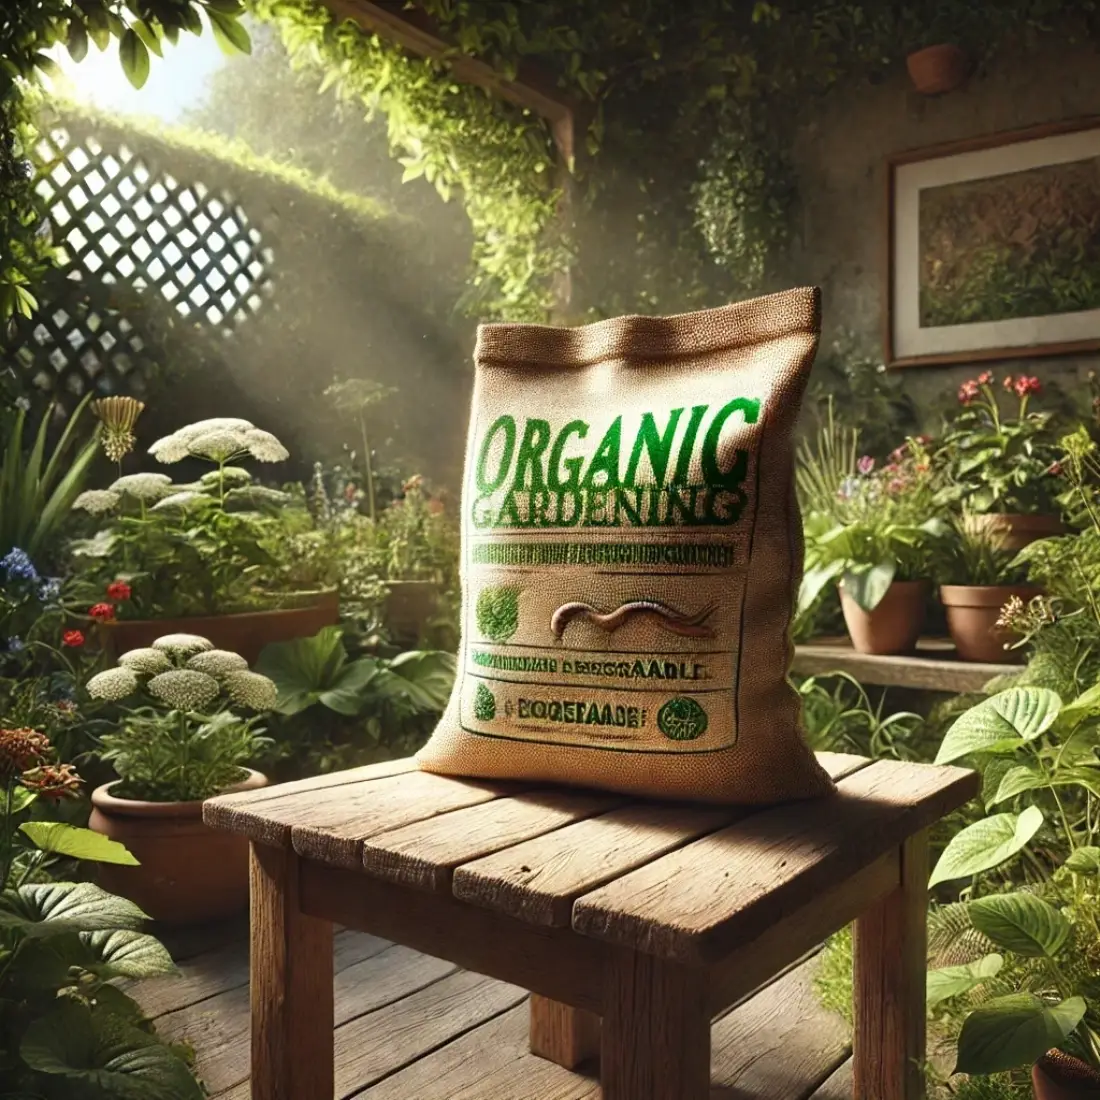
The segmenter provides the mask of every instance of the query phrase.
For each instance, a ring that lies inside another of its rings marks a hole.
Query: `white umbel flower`
[[[139,648],[127,652],[119,656],[118,661],[119,666],[129,669],[140,675],[155,675],[173,668],[172,663],[167,654],[161,650],[150,648]]]
[[[106,670],[90,678],[86,685],[87,692],[94,698],[111,701],[123,699],[133,693],[137,689],[139,682],[136,674],[131,668],[120,667]]]
[[[226,466],[219,471],[215,470],[207,472],[198,481],[203,487],[212,488],[218,488],[223,484],[228,487],[239,487],[249,485],[253,480],[252,474],[247,470],[238,466]]]
[[[189,669],[173,669],[153,677],[147,684],[149,692],[178,710],[196,710],[210,703],[218,696],[220,689],[219,682],[213,677],[205,673]]]
[[[267,677],[250,671],[238,671],[231,673],[224,678],[224,686],[231,699],[240,705],[255,711],[264,711],[272,709],[275,705],[278,693],[275,683]]]
[[[71,506],[75,509],[83,510],[95,515],[107,513],[116,509],[121,500],[120,494],[109,489],[107,490],[87,490],[78,495]]]
[[[214,462],[222,463],[233,457],[244,454],[248,449],[244,431],[224,430],[207,431],[187,441],[188,452],[193,456],[204,458]]]
[[[229,674],[248,669],[247,661],[238,654],[230,651],[215,649],[211,649],[194,655],[187,660],[185,667],[221,677]]]
[[[160,637],[152,643],[154,649],[168,653],[173,657],[190,657],[197,653],[214,650],[214,645],[207,638],[188,633],[175,633]]]
[[[211,431],[246,431],[251,429],[255,426],[250,422],[241,418],[225,417],[221,418],[210,418],[198,421],[179,429],[174,434],[188,440]]]
[[[157,503],[153,505],[152,510],[157,511],[171,511],[182,510],[193,506],[200,502],[205,502],[210,499],[202,492],[188,490],[180,492],[176,492],[169,496],[165,497]]]
[[[189,453],[186,440],[176,432],[155,442],[149,449],[149,454],[160,462],[167,464],[175,463],[187,458]]]
[[[244,440],[249,454],[258,461],[265,462],[280,462],[286,460],[289,456],[289,452],[285,447],[272,433],[258,429],[252,429],[244,432]]]
[[[167,475],[155,473],[137,473],[121,477],[111,484],[108,491],[131,497],[144,502],[153,502],[158,501],[172,494],[175,488]]]

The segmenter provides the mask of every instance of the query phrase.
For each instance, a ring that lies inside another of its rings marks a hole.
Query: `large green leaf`
[[[267,645],[261,653],[255,670],[275,681],[278,691],[277,712],[289,715],[299,713],[320,700],[321,694],[336,685],[348,660],[339,627],[331,626],[323,629],[312,637]]]
[[[139,1029],[106,1009],[92,1009],[79,1001],[68,1001],[52,1012],[37,1019],[26,1029],[19,1052],[28,1067],[40,1073],[69,1079],[80,1095],[108,1100],[202,1100],[204,1093],[184,1061],[154,1035]]]
[[[1076,874],[1091,875],[1100,875],[1100,847],[1090,846],[1076,849],[1067,859],[1064,864],[1065,868]]]
[[[841,560],[835,560],[824,565],[814,568],[807,569],[803,576],[800,589],[798,603],[798,613],[803,614],[813,605],[823,590],[843,572],[846,563]]]
[[[1071,720],[1074,724],[1085,718],[1100,714],[1100,683],[1097,683],[1071,701],[1063,705],[1060,714],[1060,720]]]
[[[959,1037],[956,1072],[971,1074],[992,1074],[1032,1064],[1050,1049],[1065,1041],[1078,1025],[1085,1013],[1086,1005],[1082,997],[1074,997],[1055,1005],[1049,1005],[1033,994],[1015,994],[991,1000],[972,1012],[965,1021]]]
[[[1046,786],[1048,781],[1045,775],[1037,768],[1025,765],[1011,767],[1002,777],[995,795],[986,805],[992,806],[1008,800],[1026,791]]]
[[[1002,968],[1004,961],[1003,956],[996,954],[988,954],[981,959],[968,964],[945,967],[930,971],[927,976],[927,1004],[931,1006],[949,998],[968,992],[996,975]]]
[[[8,891],[0,896],[0,927],[13,929],[28,937],[45,937],[71,932],[128,929],[139,930],[147,916],[132,902],[108,893],[92,883],[57,883],[23,885],[17,892]]]
[[[382,663],[375,658],[365,657],[344,665],[340,673],[328,687],[316,694],[316,700],[335,712],[349,717],[357,715],[362,710],[370,689],[379,675]]]
[[[80,952],[71,957],[71,964],[95,974],[105,980],[120,977],[140,979],[161,975],[177,973],[177,969],[167,949],[154,936],[131,930],[81,932],[78,937]]]
[[[1043,824],[1043,814],[1036,806],[1030,806],[1019,815],[1008,813],[997,814],[977,821],[954,836],[943,851],[930,879],[930,886],[949,880],[971,876],[998,866],[1023,849]]]
[[[934,762],[940,764],[948,763],[972,753],[1012,751],[1021,744],[1039,736],[1051,726],[1059,714],[1061,700],[1055,692],[1043,688],[1026,687],[1009,689],[983,701],[960,716],[947,732]]]
[[[424,651],[414,650],[401,654],[390,662],[390,670],[400,678],[401,689],[418,709],[429,711],[442,711],[448,703],[456,675],[456,661],[453,654],[440,651]]]
[[[974,926],[999,947],[1026,957],[1053,957],[1064,945],[1070,933],[1070,926],[1065,917],[1046,901],[1032,894],[1018,892],[980,898],[970,902],[968,912]]]
[[[148,49],[144,42],[133,29],[128,28],[122,35],[119,46],[119,55],[123,70],[127,78],[134,88],[139,89],[143,87],[149,76],[151,64]]]
[[[77,859],[137,867],[140,863],[123,845],[89,829],[58,822],[35,821],[22,824],[19,829],[39,848],[44,851]]]
[[[868,568],[856,570],[849,568],[843,573],[842,584],[845,593],[864,611],[871,612],[879,605],[893,582],[896,573],[897,563],[893,560],[878,563]]]

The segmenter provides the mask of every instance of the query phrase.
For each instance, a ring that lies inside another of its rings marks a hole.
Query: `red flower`
[[[1061,463],[1056,461],[1048,468],[1048,473],[1053,476],[1061,476],[1063,471],[1063,467]]]
[[[108,622],[114,620],[115,616],[115,610],[112,604],[105,603],[99,603],[92,606],[89,610],[90,617],[101,622]]]
[[[1006,391],[1011,391],[1014,386],[1014,378],[1010,375],[1006,375],[1003,381],[1003,386]]]
[[[68,630],[62,636],[62,645],[67,647],[76,648],[84,645],[85,639],[84,634],[78,630]]]
[[[978,382],[974,380],[968,380],[961,385],[958,392],[958,399],[961,404],[968,405],[979,396],[980,391]]]
[[[1039,379],[1034,376],[1029,377],[1021,375],[1015,382],[1014,389],[1017,396],[1021,398],[1033,394],[1038,395],[1042,389],[1042,385]]]
[[[986,371],[979,375],[977,380],[980,385],[990,385],[994,380],[994,374],[990,371]]]
[[[76,796],[83,781],[70,764],[51,765],[47,764],[27,771],[21,776],[21,783],[25,788],[50,801],[58,801]]]
[[[123,581],[117,580],[107,586],[106,593],[109,598],[116,601],[122,602],[130,599],[132,595],[132,590],[130,585]]]

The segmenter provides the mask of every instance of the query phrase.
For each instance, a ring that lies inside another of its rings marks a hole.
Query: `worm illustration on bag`
[[[756,804],[824,794],[833,786],[801,738],[799,697],[788,681],[790,622],[802,568],[801,524],[793,484],[793,432],[820,331],[820,294],[813,288],[793,290],[726,307],[666,318],[624,317],[574,329],[497,324],[480,326],[462,505],[462,639],[456,683],[448,708],[417,761],[425,769],[446,774],[569,783],[652,797]]]

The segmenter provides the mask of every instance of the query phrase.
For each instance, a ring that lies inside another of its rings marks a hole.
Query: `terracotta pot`
[[[1020,651],[1006,650],[1005,645],[1017,640],[1014,632],[995,626],[1001,609],[1011,596],[1017,596],[1026,602],[1042,593],[1039,587],[1024,585],[986,586],[944,585],[938,590],[945,610],[948,628],[958,655],[964,661],[991,663],[1013,663],[1023,658]]]
[[[308,595],[309,603],[267,611],[173,619],[123,621],[101,624],[100,636],[106,649],[114,656],[133,649],[146,647],[161,636],[178,632],[196,634],[207,638],[218,648],[237,652],[252,665],[266,644],[313,636],[326,626],[339,622],[338,594],[334,591]]]
[[[1100,1072],[1084,1062],[1059,1050],[1051,1050],[1032,1067],[1033,1092],[1036,1100],[1097,1100],[1100,1096]]]
[[[914,650],[923,625],[928,582],[922,581],[896,582],[891,585],[882,601],[870,612],[865,611],[839,586],[843,613],[854,649],[860,653],[882,655],[908,653]]]
[[[114,783],[102,785],[91,794],[93,809],[89,822],[90,829],[124,844],[139,862],[140,867],[99,864],[97,880],[104,889],[130,899],[154,919],[169,924],[188,924],[228,917],[246,908],[249,894],[249,845],[246,837],[210,829],[202,821],[202,801],[160,803],[118,798],[109,792]],[[230,789],[245,790],[266,786],[268,780],[263,774],[250,770],[247,779]]]
[[[944,43],[926,47],[907,56],[907,68],[911,79],[917,91],[925,95],[937,95],[955,90],[965,82],[969,71],[968,59],[963,51],[953,44]]]
[[[1062,534],[1065,529],[1061,520],[1057,515],[1039,514],[987,514],[967,516],[963,522],[972,533],[987,533],[996,544],[1007,550],[1019,550],[1037,540]]]
[[[395,638],[403,640],[417,640],[423,628],[436,612],[438,604],[439,586],[436,582],[424,580],[387,581],[388,591],[383,610],[386,625]]]

